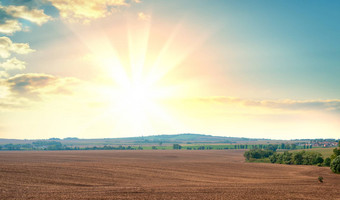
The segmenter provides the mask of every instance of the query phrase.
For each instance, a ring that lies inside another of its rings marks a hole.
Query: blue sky
[[[108,0],[84,1],[50,0],[46,1],[34,0],[21,1],[5,0],[1,2],[0,13],[0,65],[0,138],[80,137],[84,138],[105,137],[118,137],[189,132],[229,136],[272,138],[313,138],[338,137],[340,128],[340,34],[340,1],[202,1]]]

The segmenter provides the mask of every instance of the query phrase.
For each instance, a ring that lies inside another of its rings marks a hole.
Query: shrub
[[[324,161],[324,159],[323,158],[319,156],[319,157],[316,158],[316,162],[318,166],[319,164],[321,166]]]
[[[285,164],[292,164],[292,160],[293,154],[288,152],[289,151],[285,151],[282,155],[283,155],[282,158],[282,162]]]
[[[246,159],[247,160],[251,159],[250,158],[250,151],[246,151],[244,154],[244,156]]]
[[[328,156],[324,161],[324,165],[330,167],[331,161],[331,160]]]
[[[178,144],[173,144],[173,149],[178,149],[178,150],[182,148],[182,146]]]
[[[291,153],[290,153],[287,151],[285,151],[285,152],[281,154],[275,153],[271,156],[269,158],[270,162],[274,163],[285,164],[307,165],[316,165],[321,166],[324,161],[321,154],[317,152],[310,152],[302,151]]]
[[[336,157],[340,155],[340,147],[338,150],[338,148],[334,148],[336,149],[333,149],[333,155],[331,155],[331,160],[335,159]]]
[[[294,154],[293,159],[294,164],[298,165],[302,165],[303,163],[303,156],[305,153],[305,151],[300,151],[302,152],[298,152]]]
[[[319,175],[318,180],[320,183],[323,183],[323,178],[324,177],[320,176]]]
[[[303,156],[304,157],[303,162],[304,165],[315,165],[319,163],[322,163],[323,161],[323,159],[321,153],[315,152],[314,152],[308,151],[310,152],[305,152]]]
[[[274,154],[274,151],[270,150],[254,149],[247,151],[244,153],[244,158],[245,156],[246,160],[249,160],[250,158],[259,159],[263,158],[267,158]]]
[[[330,166],[331,170],[335,173],[340,173],[340,155],[338,156],[332,161]]]
[[[274,154],[270,156],[269,159],[271,163],[276,163],[277,162],[278,154]]]
[[[275,152],[277,150],[278,146],[279,145],[275,145],[269,144],[266,148],[266,150],[270,150]]]

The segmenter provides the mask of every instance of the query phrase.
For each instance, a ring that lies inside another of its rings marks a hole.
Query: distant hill
[[[82,139],[74,137],[68,137],[63,139],[57,138],[51,138],[46,140],[58,141],[64,144],[73,145],[71,144],[94,145],[117,144],[130,144],[153,143],[157,143],[161,142],[165,144],[166,143],[232,143],[250,141],[254,141],[263,140],[265,139],[253,139],[238,137],[229,137],[206,135],[202,134],[182,133],[184,134],[166,135],[157,135],[136,137],[114,138],[85,139]],[[17,144],[30,143],[38,140],[29,140],[7,139],[0,139],[0,144],[6,144],[10,143]]]
[[[182,142],[202,143],[207,143],[205,142],[212,143],[233,143],[239,141],[257,141],[257,139],[242,138],[236,137],[230,137],[216,136],[200,134],[184,133],[185,134],[165,135],[156,135],[140,137],[120,138],[123,139],[128,139],[138,141],[144,141],[155,142],[159,141],[168,142],[177,142],[184,143]]]
[[[293,144],[303,146],[307,144],[319,146],[325,144],[330,144],[335,139],[329,139],[325,140],[321,139],[313,140],[300,141],[286,140],[254,139],[239,137],[229,137],[206,135],[202,134],[182,133],[184,134],[164,135],[156,135],[136,137],[114,138],[83,139],[75,137],[57,138],[55,137],[47,139],[28,140],[8,139],[0,139],[0,151],[34,150],[111,150],[139,150],[143,149],[147,150],[156,149],[173,149],[174,145],[182,146],[187,149],[201,150],[206,148],[211,149],[242,149],[247,148],[248,145],[260,145],[259,148],[264,145],[273,144]]]

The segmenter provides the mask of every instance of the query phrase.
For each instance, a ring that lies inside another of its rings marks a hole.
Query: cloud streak
[[[0,9],[4,10],[7,14],[15,18],[19,18],[24,19],[37,24],[40,25],[44,24],[45,23],[51,19],[51,17],[45,14],[44,11],[45,10],[33,9],[29,9],[25,6],[17,6],[11,5],[9,6],[0,6]]]
[[[44,101],[50,101],[54,99],[58,96],[72,96],[81,83],[81,81],[75,78],[69,77],[58,77],[51,75],[47,74],[33,73],[28,73],[26,74],[18,74],[12,77],[5,79],[0,80],[0,110],[5,110],[20,109],[29,108],[37,103]]]
[[[14,76],[7,79],[0,80],[0,90],[1,94],[0,99],[0,107],[4,108],[19,107],[25,107],[25,105],[18,105],[23,102],[27,104],[39,101],[43,101],[57,95],[73,95],[75,88],[80,84],[80,80],[74,78],[68,77],[62,78],[51,75],[46,74],[30,73],[25,74],[18,74]]]
[[[221,97],[196,98],[195,101],[206,103],[216,103],[230,105],[240,105],[246,107],[256,107],[273,109],[288,110],[314,110],[335,111],[340,111],[340,99],[318,100],[289,100],[291,99],[283,100],[250,100],[238,98],[230,97],[225,97],[223,96]]]
[[[139,13],[138,14],[138,19],[142,21],[149,21],[151,17],[151,16],[146,14],[142,12],[141,12]]]
[[[115,9],[121,6],[128,6],[129,4],[124,0],[90,0],[92,1],[75,0],[71,1],[67,0],[49,0],[52,4],[52,5],[58,9],[61,17],[66,20],[70,22],[79,22],[87,23],[91,20],[105,17],[113,13]]]
[[[42,95],[47,94],[56,94],[54,95],[63,94],[73,94],[68,88],[78,82],[78,80],[74,78],[60,78],[52,75],[35,73],[29,73],[27,74],[19,74],[6,80],[4,84],[8,87],[10,93],[20,97],[31,98],[38,98]]]

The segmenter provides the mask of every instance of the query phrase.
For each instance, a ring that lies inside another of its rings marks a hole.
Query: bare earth
[[[302,166],[256,163],[245,163],[242,155],[244,151],[240,150],[198,151],[167,151],[157,150],[149,151],[144,150],[140,151],[61,151],[39,152],[0,152],[0,199],[113,199],[340,199],[340,175],[331,173],[329,167]],[[324,176],[324,183],[318,183],[318,176]]]

